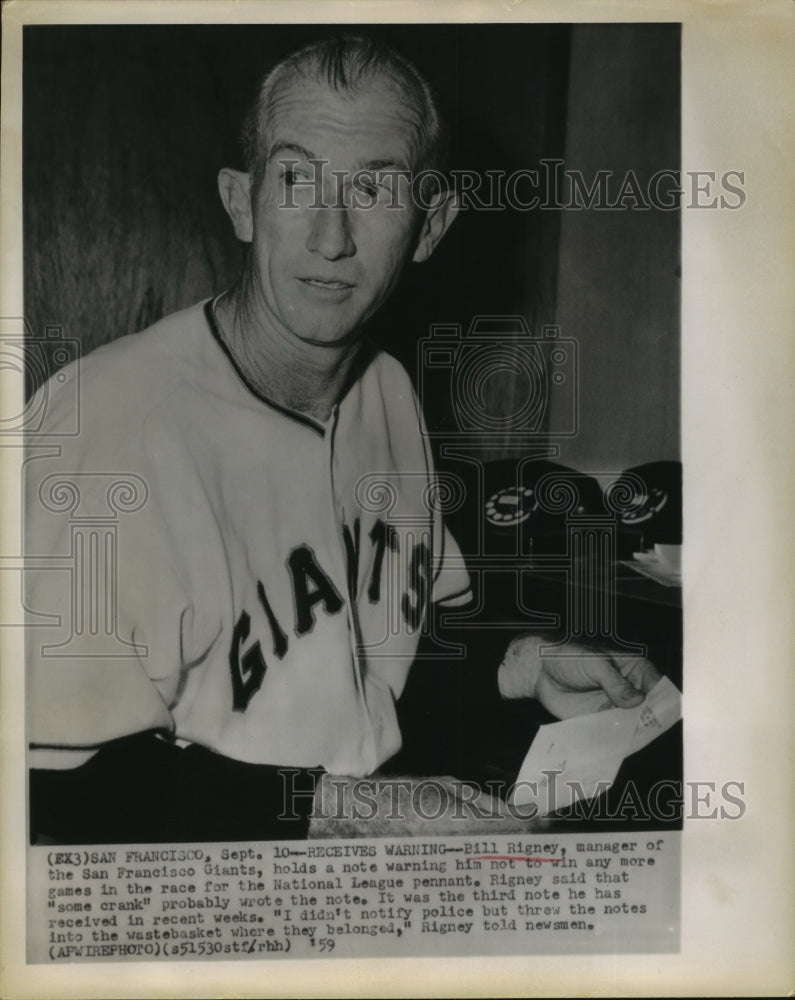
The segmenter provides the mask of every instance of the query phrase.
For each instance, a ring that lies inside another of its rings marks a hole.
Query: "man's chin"
[[[360,339],[364,331],[363,325],[357,324],[352,326],[325,326],[319,325],[293,331],[298,340],[308,345],[329,349],[347,347]]]

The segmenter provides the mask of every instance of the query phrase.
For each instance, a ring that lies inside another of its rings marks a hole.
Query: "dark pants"
[[[256,765],[235,761],[195,745],[182,749],[146,733],[110,742],[83,766],[65,771],[35,769],[30,771],[30,843],[128,843],[299,839],[307,837],[314,790],[322,769]]]

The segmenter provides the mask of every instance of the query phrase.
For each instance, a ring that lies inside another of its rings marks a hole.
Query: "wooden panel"
[[[557,319],[562,336],[576,338],[580,347],[580,428],[577,437],[564,442],[561,460],[588,472],[615,472],[648,461],[679,459],[679,404],[680,342],[679,338],[680,212],[652,210],[565,211],[562,220]],[[679,168],[679,25],[579,25],[573,29],[570,92],[566,153],[566,169],[582,171],[589,184],[600,170],[611,170],[610,191],[613,197],[630,170],[636,175],[642,192],[656,170]],[[554,397],[551,418],[554,425],[563,397]]]

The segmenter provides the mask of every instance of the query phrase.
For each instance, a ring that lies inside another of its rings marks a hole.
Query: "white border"
[[[793,128],[795,5],[785,0],[608,3],[597,0],[433,3],[239,0],[191,2],[60,2],[12,0],[3,6],[2,105],[2,271],[0,278],[2,316],[21,315],[21,23],[325,21],[683,21],[683,169],[745,170],[748,201],[742,211],[684,211],[683,308],[683,434],[685,473],[686,778],[744,781],[748,813],[742,821],[691,821],[684,834],[682,951],[680,955],[378,960],[176,963],[33,967],[24,966],[24,802],[21,634],[4,635],[0,699],[3,762],[1,995],[9,997],[361,996],[784,995],[792,988],[793,892],[792,826],[793,580],[795,533],[792,529],[795,346]],[[17,552],[18,493],[13,454],[6,448],[0,552]],[[10,413],[20,400],[6,399]]]

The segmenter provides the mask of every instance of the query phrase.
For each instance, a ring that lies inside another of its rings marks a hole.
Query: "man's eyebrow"
[[[277,142],[270,150],[268,156],[269,160],[276,156],[280,152],[286,151],[295,153],[304,159],[309,160],[319,160],[319,158],[299,144],[291,142]]]
[[[298,143],[286,141],[279,141],[274,144],[268,155],[269,160],[283,152],[291,152],[308,161],[320,161],[319,157]],[[392,158],[385,158],[369,161],[360,165],[358,169],[371,172],[380,171],[388,169],[406,172],[411,168],[403,161]]]
[[[393,159],[378,159],[362,164],[360,169],[366,171],[380,171],[388,169],[405,172],[409,170],[408,165],[401,161]]]

